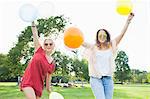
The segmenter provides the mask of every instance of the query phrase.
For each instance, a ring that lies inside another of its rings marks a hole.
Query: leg
[[[114,87],[112,77],[107,77],[103,78],[104,91],[106,99],[113,99],[113,91]]]
[[[33,88],[31,87],[26,87],[22,89],[26,97],[26,99],[36,99],[35,92]]]
[[[90,84],[95,97],[97,98],[95,99],[105,99],[104,90],[101,79],[92,77],[90,77]]]

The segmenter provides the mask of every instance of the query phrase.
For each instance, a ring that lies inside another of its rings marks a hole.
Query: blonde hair
[[[53,40],[51,38],[47,37],[45,37],[43,43],[44,44],[46,40],[51,40],[53,43]]]

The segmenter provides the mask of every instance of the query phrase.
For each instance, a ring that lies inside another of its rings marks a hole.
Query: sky
[[[107,29],[110,33],[112,39],[113,39],[120,34],[123,27],[126,21],[127,17],[122,15],[118,14],[116,10],[117,4],[117,0],[54,0],[50,1],[38,0],[0,0],[0,53],[2,53],[7,54],[8,52],[14,45],[17,41],[17,38],[21,31],[30,24],[29,22],[25,22],[20,18],[19,14],[19,10],[21,6],[28,3],[38,7],[38,5],[42,3],[43,2],[48,2],[53,4],[53,9],[53,15],[65,15],[65,17],[69,17],[72,24],[72,25],[69,26],[75,26],[79,28],[83,33],[84,37],[84,41],[90,43],[94,43],[95,39],[95,36],[98,29],[103,28]],[[133,9],[132,9],[135,14],[135,16],[130,24],[128,29],[125,35],[121,41],[118,47],[119,50],[121,50],[125,51],[129,58],[129,64],[131,68],[143,70],[150,71],[150,28],[149,30],[150,22],[150,1],[148,0],[131,0],[133,5]],[[62,44],[63,40],[63,36],[62,38],[56,41],[56,46],[60,49],[65,49],[63,43],[60,47],[60,41]],[[52,11],[52,10],[48,9],[47,10],[48,12]]]

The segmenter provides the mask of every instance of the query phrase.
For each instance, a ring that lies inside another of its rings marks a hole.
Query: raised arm
[[[115,38],[116,44],[117,46],[119,44],[125,33],[126,32],[131,21],[134,16],[134,13],[130,13],[126,21],[125,25],[122,30],[120,35]]]
[[[33,20],[31,27],[32,32],[33,36],[33,40],[35,49],[35,51],[41,46],[39,42],[39,40],[37,28]]]

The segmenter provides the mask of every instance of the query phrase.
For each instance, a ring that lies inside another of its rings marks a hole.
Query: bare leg
[[[36,99],[35,91],[34,91],[32,87],[26,87],[22,89],[26,97],[26,99]]]

